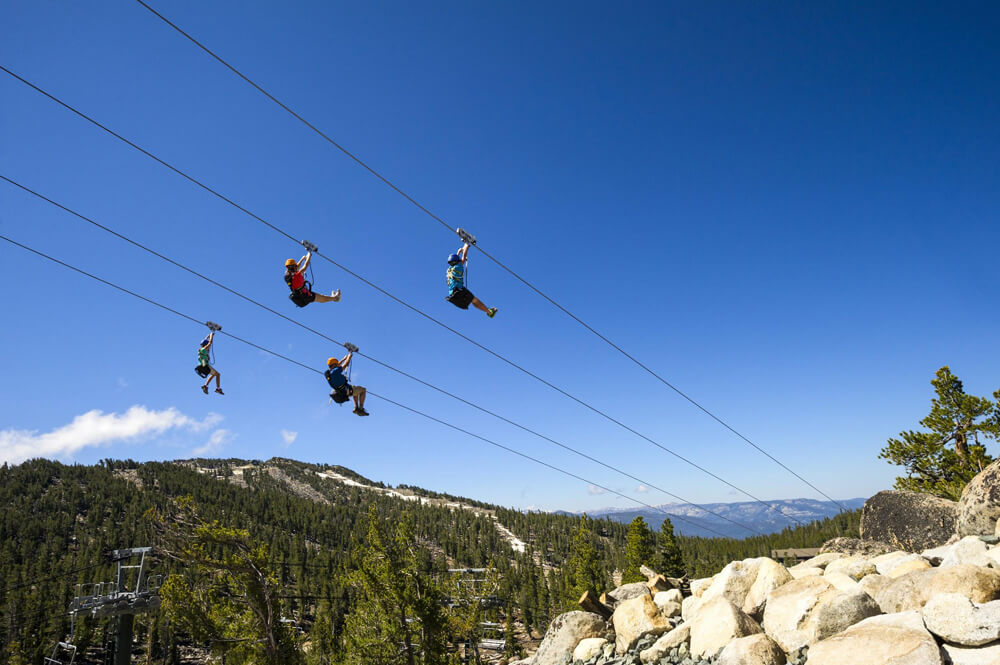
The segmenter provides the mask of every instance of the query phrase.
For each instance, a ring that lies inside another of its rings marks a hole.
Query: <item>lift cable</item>
[[[592,327],[518,273],[477,245],[473,245],[485,256],[585,328],[728,430],[839,507],[843,511],[847,511],[845,507],[705,407]],[[455,229],[376,170],[293,110],[224,59],[142,0],[136,0],[138,3],[276,104],[388,186],[432,219],[454,234]]]
[[[724,538],[732,538],[725,534],[681,516],[668,513],[661,508],[647,503],[618,491],[587,479],[579,475],[477,434],[381,395],[369,390],[368,394],[412,413],[479,440],[567,476],[588,484],[642,506],[665,514],[669,517],[689,524],[694,527],[708,531]],[[18,247],[139,299],[149,304],[192,322],[200,326],[204,325],[203,321],[83,270],[0,234],[0,239]],[[322,376],[322,371],[226,331],[221,331],[220,334]]]
[[[316,251],[315,254],[379,292],[435,324],[443,328],[509,365],[642,439],[770,509],[775,510],[798,524],[804,524],[798,518],[786,512],[778,505],[767,502],[665,446],[527,369],[403,300],[328,256]],[[287,238],[301,244],[295,237],[259,216],[203,183],[117,133],[73,107],[0,65],[0,69],[99,128],[237,209]]]

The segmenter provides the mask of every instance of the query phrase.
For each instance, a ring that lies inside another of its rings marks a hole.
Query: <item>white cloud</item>
[[[281,432],[281,436],[283,440],[286,447],[287,447],[294,443],[298,436],[298,432],[286,430],[282,429]]]
[[[224,429],[218,429],[213,432],[207,442],[203,445],[193,450],[192,455],[198,457],[214,454],[221,450],[223,446],[233,440],[234,436],[231,431]]]
[[[105,414],[97,409],[75,417],[69,424],[40,435],[37,431],[7,429],[0,431],[0,462],[17,464],[31,458],[70,458],[82,448],[110,445],[114,443],[159,435],[169,430],[180,429],[198,432],[206,430],[221,421],[222,417],[217,414],[210,414],[202,421],[193,419],[172,408],[156,411],[137,405],[120,415],[116,413]]]
[[[641,484],[637,486],[635,491],[639,493],[646,493],[650,490],[649,489],[646,485],[642,484]]]
[[[606,493],[606,490],[600,487],[599,487],[592,484],[588,486],[588,494],[593,495],[600,495]]]

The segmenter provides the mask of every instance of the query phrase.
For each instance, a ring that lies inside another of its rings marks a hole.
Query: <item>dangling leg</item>
[[[208,385],[210,384],[212,377],[211,371],[212,371],[210,367],[210,371],[205,382],[201,387],[202,390],[207,396],[208,392]]]
[[[212,377],[214,376],[216,383],[216,388],[215,392],[220,394],[224,394],[221,388],[221,374],[213,368],[210,375],[209,380],[206,384],[211,382]]]
[[[368,412],[364,408],[364,404],[367,390],[363,387],[355,386],[353,388],[353,395],[356,406],[354,413],[360,416],[369,416]]]
[[[333,292],[332,292],[330,296],[319,294],[314,294],[315,298],[315,302],[325,303],[328,302],[339,302],[341,298],[341,292],[339,289]]]
[[[472,301],[473,306],[480,310],[484,312],[491,318],[495,316],[497,312],[497,308],[489,308],[476,297]]]

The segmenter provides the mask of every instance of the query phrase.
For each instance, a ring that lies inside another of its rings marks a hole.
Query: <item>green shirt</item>
[[[200,347],[198,350],[198,360],[200,365],[205,366],[209,365],[209,359],[210,359],[208,346],[204,347]]]

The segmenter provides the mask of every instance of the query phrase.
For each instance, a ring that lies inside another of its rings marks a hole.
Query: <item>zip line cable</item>
[[[473,245],[486,257],[599,338],[718,423],[836,505],[844,512],[848,509],[797,473],[666,379],[620,347],[518,273],[477,245]],[[395,184],[293,110],[210,49],[142,0],[135,0],[143,7],[268,98],[392,189],[432,219],[453,233],[454,229],[440,217],[421,204]]]
[[[317,251],[316,255],[403,306],[509,365],[606,419],[733,489],[747,496],[771,510],[775,510],[798,524],[804,524],[799,519],[787,513],[779,506],[769,503],[683,456],[534,373],[398,297],[333,259]],[[205,184],[119,134],[60,99],[0,65],[1,70],[99,128],[242,212],[297,244],[302,244],[295,237]]]
[[[669,496],[758,535],[764,535],[763,533],[660,487],[656,484],[638,477],[551,438],[481,406],[378,359],[358,351],[356,354],[377,364],[460,402],[573,453],[616,472],[630,479],[657,490]],[[320,337],[340,346],[344,344],[269,307],[151,249],[26,187],[0,174],[0,179],[12,184],[33,195],[111,234],[219,287]]]
[[[649,481],[642,479],[614,466],[520,424],[510,419],[371,356],[358,351],[356,354],[398,374],[500,420],[637,482],[657,490],[667,495],[757,535],[766,535],[759,531],[673,493]],[[299,322],[227,286],[144,245],[82,214],[59,203],[20,183],[11,179],[0,173],[0,179],[96,227],[177,267],[253,304],[322,338],[335,344],[346,348],[345,344],[317,330]]]
[[[676,519],[697,528],[703,529],[724,538],[732,538],[725,534],[680,516],[668,513],[661,508],[644,502],[549,463],[420,411],[369,390],[368,394],[412,413],[479,440],[567,476],[588,484],[652,510],[663,513],[672,519]],[[184,313],[62,261],[1,234],[0,239],[27,251],[141,300],[170,313],[202,326],[204,322]],[[324,376],[322,371],[226,331],[220,331],[219,333],[244,344],[320,375]]]

